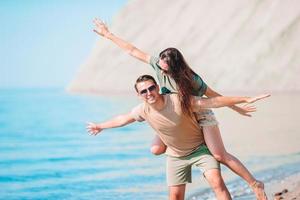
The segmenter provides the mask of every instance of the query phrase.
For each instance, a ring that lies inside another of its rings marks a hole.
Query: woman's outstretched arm
[[[152,57],[148,54],[139,49],[128,42],[116,36],[112,33],[109,30],[105,23],[99,19],[95,18],[93,22],[94,22],[95,27],[94,32],[95,32],[99,35],[110,40],[122,49],[128,53],[132,56],[148,64],[150,61],[150,57]]]
[[[262,95],[261,95],[253,97],[243,97],[235,96],[237,97],[220,96],[209,98],[200,98],[194,97],[193,101],[192,102],[193,107],[193,111],[196,112],[200,111],[201,109],[212,108],[218,108],[227,106],[231,106],[236,104],[245,103],[250,103],[250,104],[255,102],[266,98],[270,96],[270,94],[264,94]]]
[[[229,106],[228,107],[242,115],[246,116],[251,117],[251,114],[248,113],[253,112],[257,111],[256,110],[256,107],[252,105],[246,105],[248,104],[240,106],[235,105]],[[210,97],[214,97],[223,96],[209,87],[207,87],[207,89],[205,93],[205,96]]]

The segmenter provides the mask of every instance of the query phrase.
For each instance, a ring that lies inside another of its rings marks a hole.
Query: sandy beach
[[[220,124],[227,149],[239,157],[246,157],[254,155],[252,154],[275,156],[281,155],[298,154],[300,151],[300,142],[299,130],[300,126],[296,119],[300,111],[300,107],[298,104],[300,101],[300,94],[290,93],[283,94],[274,94],[268,99],[257,103],[257,113],[254,113],[252,118],[248,119],[246,118],[242,119],[237,115],[227,110],[216,110],[216,111]],[[270,200],[271,199],[286,199],[290,200],[295,199],[300,199],[300,174],[298,174],[283,178],[282,180],[268,183],[266,183],[266,192]],[[267,162],[262,161],[261,165],[267,165]],[[240,147],[239,143],[244,145]],[[235,122],[234,126],[231,122]]]
[[[272,188],[271,188],[267,191],[270,198],[271,199],[277,200],[281,199],[292,200],[299,200],[300,198],[300,174],[298,174],[293,176],[285,178],[276,184],[274,184]]]
[[[300,94],[290,93],[272,94],[269,99],[256,103],[257,108],[257,112],[253,114],[251,118],[241,116],[227,108],[215,109],[214,111],[220,124],[219,125],[221,132],[227,151],[231,153],[241,160],[251,172],[260,171],[260,174],[256,174],[258,179],[262,179],[265,183],[266,192],[270,200],[274,199],[276,194],[286,189],[289,191],[281,195],[277,195],[276,198],[292,199],[294,198],[299,199],[300,183],[300,176],[299,171],[295,174],[289,176],[290,168],[285,168],[285,166],[292,162],[299,162],[299,157],[300,147],[299,143],[300,139],[299,132],[300,124],[296,121],[297,115],[300,111],[300,107],[298,104],[300,101]],[[222,171],[225,181],[230,183],[230,181],[239,178],[225,167]],[[199,188],[199,184],[203,184],[203,179],[197,180],[188,186],[195,194]],[[240,94],[240,92],[223,92],[223,94],[229,95]],[[276,167],[281,167],[283,172],[278,174],[275,170]],[[268,178],[264,178],[268,173],[272,173]],[[245,187],[244,191],[249,189],[244,181]],[[247,95],[253,95],[258,93],[248,93]],[[296,157],[289,157],[294,154]],[[251,161],[248,165],[246,161]],[[268,169],[275,169],[273,171]],[[251,193],[250,189],[248,192]]]

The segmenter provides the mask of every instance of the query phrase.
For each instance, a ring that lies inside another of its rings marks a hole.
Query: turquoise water
[[[150,154],[149,148],[153,134],[152,130],[146,125],[142,123],[138,123],[122,128],[108,130],[95,137],[87,134],[85,128],[85,121],[102,121],[118,114],[128,112],[138,101],[135,97],[105,97],[69,95],[58,89],[14,89],[12,90],[0,90],[0,199],[116,199],[121,200],[144,199],[167,199],[167,188],[165,184],[165,167],[164,156],[154,156]],[[263,170],[254,173],[269,184],[285,176],[299,172],[300,154],[294,154],[283,157],[251,158],[245,164],[251,168],[259,165],[262,159],[270,164]],[[231,179],[227,184],[233,196],[237,199],[253,199],[249,190],[239,178]],[[187,194],[187,199],[214,199],[207,185]],[[224,173],[228,173],[228,169],[224,169]]]

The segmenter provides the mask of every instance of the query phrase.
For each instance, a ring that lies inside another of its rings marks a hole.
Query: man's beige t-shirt
[[[181,108],[180,102],[177,94],[171,94],[167,95],[163,95],[165,103],[164,107],[160,110],[156,110],[150,106],[146,103],[143,103],[134,108],[131,113],[134,118],[138,121],[147,121],[151,127],[155,130],[161,139],[166,145],[168,147],[166,153],[168,155],[176,157],[180,157],[188,155],[195,151],[200,145],[204,143],[203,133],[200,127],[197,123],[195,119],[188,116],[182,113]]]

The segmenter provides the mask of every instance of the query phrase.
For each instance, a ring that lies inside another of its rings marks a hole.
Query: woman
[[[190,107],[190,95],[213,97],[222,95],[214,91],[204,83],[200,76],[195,73],[187,64],[182,55],[176,48],[169,48],[163,51],[159,54],[159,58],[153,57],[120,38],[111,33],[103,22],[98,19],[94,20],[95,27],[94,32],[110,40],[134,57],[142,61],[151,65],[155,71],[163,94],[175,92],[179,94],[182,108],[187,114],[192,115]],[[253,190],[258,200],[266,200],[267,198],[264,191],[264,184],[260,181],[256,180],[240,161],[226,151],[221,137],[217,122],[211,110],[207,110],[196,114],[200,126],[202,127],[205,141],[212,155],[220,162],[228,167],[247,182]],[[156,136],[151,148],[152,153],[158,155],[165,152],[165,146],[161,140]],[[229,107],[230,108],[245,116],[250,116],[249,112],[254,112],[256,107],[248,106],[240,107],[236,106]]]

